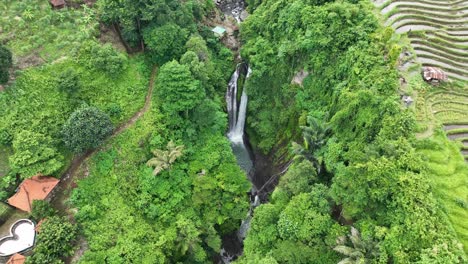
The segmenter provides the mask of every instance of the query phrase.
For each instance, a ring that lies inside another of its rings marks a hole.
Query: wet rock
[[[249,16],[249,13],[245,10],[243,10],[240,14],[240,20],[243,21]]]
[[[232,16],[236,19],[239,24],[242,20],[241,17],[243,12],[245,8],[245,2],[242,0],[215,0],[215,2],[218,7],[225,15]]]

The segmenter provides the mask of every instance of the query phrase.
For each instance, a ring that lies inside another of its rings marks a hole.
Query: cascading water
[[[230,130],[228,134],[228,136],[233,143],[240,143],[244,144],[243,139],[246,114],[248,98],[245,87],[244,85],[242,92],[238,115],[233,115],[238,118],[232,120],[235,121],[235,122]],[[250,67],[248,67],[247,72],[246,79],[248,79],[251,73],[251,71]],[[235,86],[236,90],[235,95],[237,95],[237,84]],[[237,102],[233,102],[236,106]],[[235,73],[237,77],[238,78],[238,74]],[[232,103],[232,99],[230,100]],[[237,83],[237,79],[236,82]]]
[[[226,95],[226,99],[229,122],[229,128],[227,136],[231,143],[232,150],[240,167],[244,170],[248,178],[252,182],[251,197],[251,203],[249,211],[238,230],[237,234],[231,234],[223,238],[223,247],[220,253],[222,263],[228,264],[242,254],[242,243],[250,226],[250,222],[252,218],[253,209],[260,204],[260,199],[256,195],[257,189],[252,178],[253,172],[253,163],[252,156],[246,145],[244,134],[244,128],[246,120],[248,98],[246,86],[243,84],[238,84],[240,76],[245,75],[245,81],[249,78],[251,71],[249,67],[243,63],[239,63],[232,75],[227,88]],[[244,9],[246,3],[242,0],[215,0],[217,5],[225,15],[232,15],[239,25],[248,15]],[[238,102],[238,85],[242,87],[242,94]]]
[[[240,64],[238,64],[229,82],[228,87],[226,94],[226,99],[227,107],[229,122],[229,132],[231,132],[234,128],[236,124],[237,120],[237,84],[239,76],[240,70]]]
[[[247,108],[248,96],[244,85],[239,106],[237,101],[238,81],[242,69],[244,65],[240,63],[237,67],[230,80],[226,94],[226,98],[229,120],[229,130],[227,135],[231,143],[233,151],[237,159],[239,166],[249,175],[253,167],[253,163],[244,141],[244,130]],[[246,79],[248,78],[251,72],[252,71],[248,67]]]
[[[243,86],[241,98],[239,104],[237,99],[239,78],[246,68],[246,64],[238,64],[232,76],[228,85],[226,95],[226,99],[229,121],[229,129],[227,136],[231,143],[232,150],[240,167],[244,170],[250,181],[253,182],[251,178],[253,166],[253,161],[244,140],[244,129],[247,111],[248,96],[247,95],[246,87],[244,84]],[[256,196],[252,199],[249,211],[245,218],[242,222],[237,233],[237,239],[242,243],[248,231],[252,217],[253,209],[260,204],[259,196]],[[223,248],[220,253],[222,260],[225,264],[229,263],[239,255],[241,254],[241,245],[240,250],[237,254],[230,254]],[[245,80],[247,80],[251,74],[251,70],[248,66]],[[257,189],[253,183],[252,186],[251,194],[255,194]]]

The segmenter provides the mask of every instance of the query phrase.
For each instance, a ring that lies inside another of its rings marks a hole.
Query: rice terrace
[[[441,131],[434,131],[440,129],[447,134],[448,138],[458,144],[449,144],[449,150],[437,153],[428,149],[421,150],[428,155],[429,168],[433,174],[432,180],[443,205],[466,248],[468,244],[468,212],[459,208],[467,208],[468,185],[466,181],[467,170],[455,153],[459,149],[465,160],[468,160],[468,29],[468,1],[439,1],[419,0],[413,1],[398,0],[394,1],[374,1],[386,21],[386,25],[391,25],[398,33],[406,34],[417,63],[423,66],[438,67],[446,72],[450,81],[441,85],[433,86],[422,84],[417,77],[411,76],[412,71],[417,71],[419,67],[407,69],[410,81],[407,89],[411,89],[414,93],[416,98],[416,113],[420,127],[420,137],[426,137],[430,135],[439,140],[438,144],[447,144],[441,135]]]
[[[20,0],[4,0],[0,2],[0,264],[182,263],[191,264],[350,264],[458,264],[468,263],[468,0]]]

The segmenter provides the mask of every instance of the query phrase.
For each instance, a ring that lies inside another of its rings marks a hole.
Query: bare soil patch
[[[116,32],[114,27],[108,26],[101,24],[100,27],[100,34],[99,38],[100,42],[105,43],[109,43],[115,48],[120,51],[125,52],[126,52],[126,48],[122,42],[118,33]]]

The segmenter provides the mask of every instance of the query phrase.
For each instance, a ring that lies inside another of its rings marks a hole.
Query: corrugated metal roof
[[[222,35],[226,32],[226,29],[220,26],[216,26],[216,27],[212,29],[213,32],[217,34]]]

